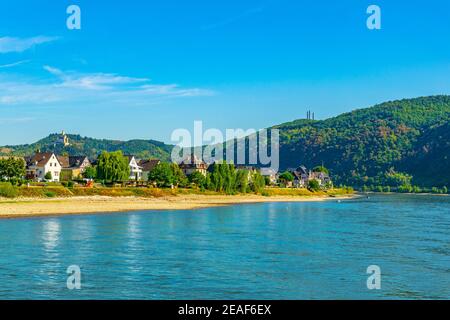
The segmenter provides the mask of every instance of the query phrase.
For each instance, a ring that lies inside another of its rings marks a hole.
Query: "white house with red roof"
[[[38,181],[44,181],[46,180],[54,182],[59,182],[62,168],[60,163],[57,157],[54,153],[36,153],[35,155],[27,159],[27,178],[32,179]],[[49,172],[51,175],[51,179],[44,179]]]

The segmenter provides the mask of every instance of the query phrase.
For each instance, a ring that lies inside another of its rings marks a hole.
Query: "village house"
[[[140,181],[142,180],[143,176],[143,172],[142,167],[138,164],[138,160],[134,157],[136,156],[129,155],[125,155],[128,159],[129,166],[130,170],[130,175],[129,180]]]
[[[310,172],[309,179],[310,180],[317,180],[320,186],[325,186],[331,183],[332,183],[331,179],[327,173],[321,172]]]
[[[277,183],[278,177],[278,173],[276,170],[269,168],[262,168],[261,171],[261,175],[269,180],[271,186],[272,185],[276,185]]]
[[[179,166],[180,168],[187,177],[195,172],[199,172],[206,177],[208,168],[208,164],[202,160],[200,160],[193,154],[187,158],[180,163]]]
[[[42,153],[38,152],[33,156],[26,159],[27,164],[26,171],[27,179],[39,181],[43,181],[47,180],[55,182],[59,182],[62,168],[60,163],[57,157],[54,153]],[[46,179],[45,177],[49,172],[51,176],[51,179]]]
[[[307,188],[309,181],[313,180],[317,180],[320,186],[325,186],[331,183],[331,179],[328,174],[323,172],[318,172],[310,171],[304,166],[302,165],[295,169],[288,169],[287,171],[293,174],[294,178],[293,185],[296,188]]]
[[[142,168],[142,180],[147,182],[149,174],[157,165],[161,163],[161,161],[156,159],[152,159],[148,160],[142,160],[138,161],[138,165]]]
[[[69,181],[75,178],[81,177],[84,172],[85,172],[86,168],[92,165],[90,161],[87,156],[57,156],[62,168],[61,172],[61,176],[60,181]]]
[[[294,178],[293,185],[296,188],[303,188],[307,187],[309,179],[309,174],[307,168],[302,165],[297,168],[293,170],[288,170],[293,174]]]

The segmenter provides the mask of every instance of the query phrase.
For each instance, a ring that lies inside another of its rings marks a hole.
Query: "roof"
[[[308,172],[307,168],[306,167],[302,165],[303,166],[299,166],[296,170],[298,172],[302,174],[307,174]]]
[[[57,158],[60,163],[61,167],[66,168],[68,168],[70,166],[69,161],[69,156],[57,156]]]
[[[257,171],[260,170],[256,167],[252,166],[241,165],[238,165],[234,167],[236,168],[234,169],[239,170],[244,170],[253,171]]]
[[[155,168],[160,162],[160,160],[156,159],[152,159],[148,160],[140,160],[138,163],[139,166],[143,168],[141,169],[145,172],[149,172]]]
[[[134,157],[135,161],[137,161],[136,157],[132,155],[125,155],[123,156],[127,158],[129,163],[133,160]]]
[[[57,156],[57,158],[63,168],[78,168],[82,165],[86,158],[89,162],[89,159],[85,156]]]
[[[35,165],[39,167],[41,167],[45,166],[54,154],[50,152],[46,152],[48,153],[37,153],[29,159],[28,165]]]
[[[81,166],[84,162],[86,160],[90,162],[87,156],[69,156],[69,163],[70,167],[77,168]]]
[[[191,155],[185,158],[180,164],[185,165],[198,165],[207,164],[202,160],[198,159],[196,155],[195,154],[191,154]]]

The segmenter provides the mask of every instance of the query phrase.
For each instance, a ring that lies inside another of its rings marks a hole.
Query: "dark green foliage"
[[[175,180],[171,166],[171,164],[167,163],[160,163],[149,173],[148,180],[150,183],[154,183],[156,186],[161,187],[170,187],[174,184]]]
[[[52,176],[51,172],[47,172],[44,177],[46,180],[52,180]]]
[[[249,192],[250,188],[249,183],[249,178],[250,172],[247,170],[237,170],[236,175],[236,190],[241,193],[245,193]]]
[[[159,187],[164,188],[175,186],[179,186],[183,187],[187,185],[188,180],[182,171],[177,164],[169,163],[159,163],[149,174],[148,181],[154,184]]]
[[[217,192],[221,192],[229,194],[235,193],[238,187],[236,183],[236,170],[233,164],[222,163],[220,164],[213,164],[212,172],[210,178],[211,182],[209,188],[209,189]]]
[[[265,186],[265,178],[258,172],[251,172],[247,170],[236,170],[234,164],[221,163],[219,164],[212,164],[212,173],[208,175],[210,181],[208,185],[208,190],[230,194],[234,194],[239,192],[244,193],[251,191],[259,194]]]
[[[84,172],[83,175],[84,178],[89,179],[95,179],[97,176],[97,169],[94,167],[87,167]]]
[[[308,183],[308,190],[312,191],[313,192],[321,191],[320,190],[320,185],[318,181],[314,179],[315,180],[310,180]]]
[[[102,152],[98,159],[97,170],[97,178],[109,182],[121,182],[129,180],[130,170],[128,160],[128,158],[124,156],[120,150],[115,152]]]
[[[251,177],[251,182],[250,186],[251,190],[255,193],[260,193],[264,190],[265,186],[265,178],[259,173],[261,172],[254,172]]]
[[[287,171],[283,173],[279,176],[279,180],[285,183],[287,182],[291,182],[294,181],[294,177],[293,174]]]
[[[188,180],[185,174],[184,173],[176,163],[171,163],[170,166],[173,176],[173,182],[175,186],[184,187],[186,187],[188,184]]]
[[[329,174],[329,170],[326,167],[322,166],[318,166],[312,169],[314,170],[311,171],[316,172],[321,172],[327,174]]]
[[[195,172],[189,176],[188,179],[190,183],[197,187],[202,188],[206,188],[207,186],[207,180],[205,176],[201,173],[199,172]]]

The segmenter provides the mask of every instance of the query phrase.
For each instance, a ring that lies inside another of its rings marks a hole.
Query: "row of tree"
[[[252,172],[248,170],[237,170],[233,164],[222,163],[220,164],[213,164],[211,172],[207,172],[205,176],[202,172],[195,172],[186,177],[177,164],[169,163],[160,163],[149,173],[148,182],[158,187],[168,187],[175,186],[184,187],[191,186],[199,188],[203,190],[207,190],[225,193],[229,194],[253,192],[257,193],[262,191],[266,184],[264,177],[258,172]]]
[[[160,163],[148,174],[148,182],[160,188],[181,187],[197,187],[201,189],[232,194],[239,192],[243,193],[250,192],[261,192],[266,184],[266,180],[259,172],[246,170],[237,170],[233,164],[223,163],[212,165],[212,170],[205,175],[200,172],[195,172],[187,177],[176,163]],[[96,169],[87,169],[84,174],[85,178],[95,179],[107,182],[120,182],[129,180],[130,172],[127,159],[120,150],[116,152],[103,152],[99,157]]]

